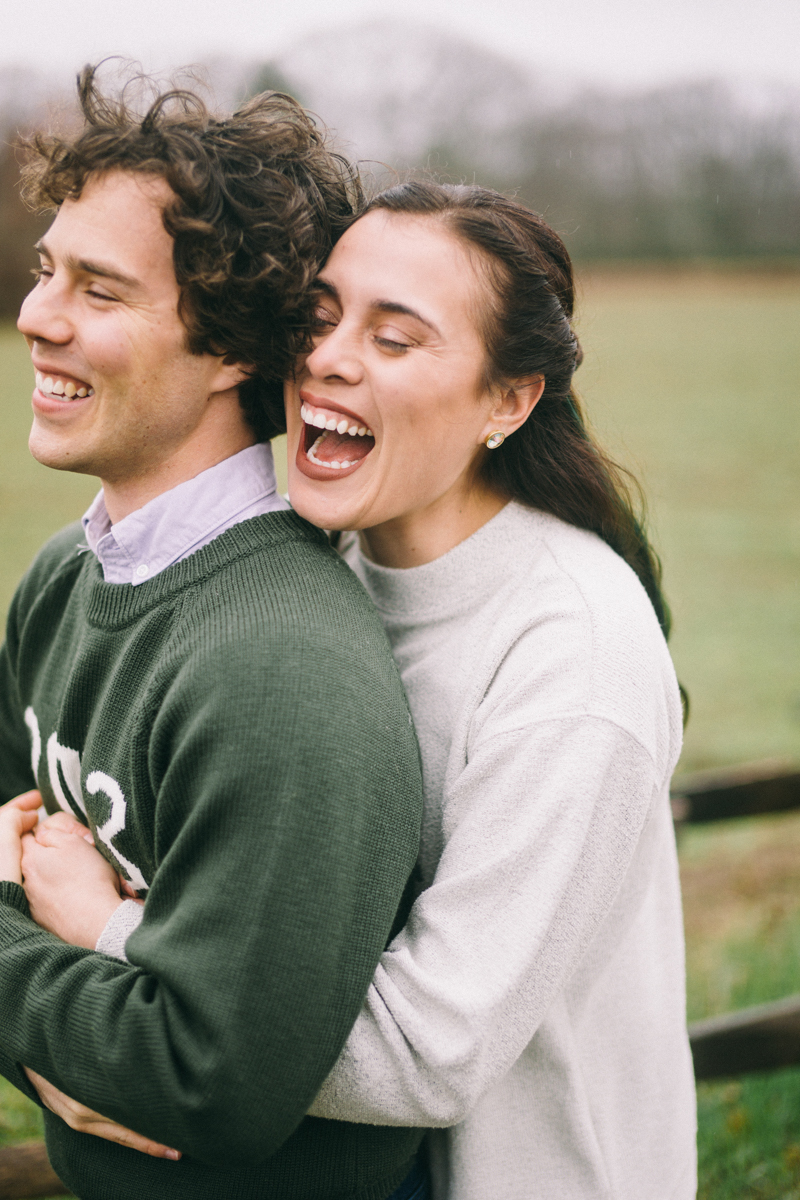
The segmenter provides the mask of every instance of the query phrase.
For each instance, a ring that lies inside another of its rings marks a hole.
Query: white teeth
[[[346,418],[327,417],[323,412],[314,412],[309,405],[302,403],[300,411],[301,418],[304,422],[316,428],[327,431],[336,431],[341,435],[348,434],[353,437],[358,436],[374,437],[373,433],[366,425],[349,424]],[[335,468],[340,464],[332,463],[323,465]],[[342,465],[352,465],[350,462]]]
[[[309,459],[313,462],[328,469],[337,470],[341,470],[354,465],[350,460],[340,461],[324,462],[319,459],[315,453],[324,440],[328,431],[326,430],[313,444],[311,448],[306,452]]]
[[[81,398],[94,395],[94,389],[86,386],[79,387],[70,380],[66,382],[60,379],[48,376],[44,377],[39,371],[35,373],[37,386],[42,394],[61,397],[68,401],[76,397]]]

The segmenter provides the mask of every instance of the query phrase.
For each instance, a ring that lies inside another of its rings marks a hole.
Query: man
[[[0,1071],[33,1096],[23,1065],[89,1108],[183,1153],[174,1163],[76,1132],[46,1111],[47,1146],[56,1171],[83,1200],[274,1196],[286,1200],[383,1200],[410,1169],[421,1134],[304,1118],[352,1025],[390,932],[416,853],[422,786],[410,718],[382,630],[359,586],[319,532],[295,516],[277,495],[266,436],[274,432],[274,383],[289,368],[304,325],[304,286],[351,213],[351,181],[297,104],[281,96],[261,97],[227,120],[214,120],[191,95],[161,96],[142,120],[100,94],[91,69],[79,81],[86,128],[71,140],[38,139],[28,175],[28,192],[58,208],[41,245],[41,274],[19,317],[36,373],[31,452],[48,466],[98,475],[104,487],[80,527],[68,527],[43,549],[14,596],[0,668],[0,784],[4,800],[37,785],[51,813],[61,809],[88,823],[98,848],[146,903],[143,922],[127,940],[128,963],[61,941],[32,921],[22,887],[17,834],[34,821],[23,800],[0,813]],[[114,894],[97,925],[112,927],[122,900]]]

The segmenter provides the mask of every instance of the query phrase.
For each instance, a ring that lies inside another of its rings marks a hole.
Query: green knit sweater
[[[126,944],[130,965],[62,942],[32,923],[21,887],[0,884],[0,1071],[31,1095],[18,1064],[25,1064],[92,1109],[184,1152],[180,1163],[154,1159],[72,1130],[46,1113],[48,1149],[56,1171],[83,1200],[245,1200],[384,1200],[409,1169],[421,1132],[313,1119],[304,1115],[345,1041],[391,931],[417,851],[421,802],[420,760],[404,696],[381,626],[361,586],[318,531],[293,514],[279,511],[239,524],[201,550],[140,586],[106,584],[93,554],[78,554],[79,526],[64,529],[40,554],[14,597],[0,666],[0,789],[5,799],[38,782],[50,812],[61,806],[86,815],[99,849],[148,896],[142,923]]]

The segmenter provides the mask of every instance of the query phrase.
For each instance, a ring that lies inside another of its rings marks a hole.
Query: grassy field
[[[771,756],[800,757],[800,317],[800,277],[676,272],[657,275],[628,271],[585,278],[580,328],[587,358],[576,378],[596,426],[623,463],[633,468],[645,485],[656,540],[664,561],[665,583],[675,620],[672,647],[679,675],[691,694],[692,710],[682,765],[685,770]]]
[[[673,650],[680,677],[690,692],[692,705],[682,770],[773,757],[800,761],[800,340],[800,275],[733,271],[654,271],[622,269],[583,275],[579,327],[587,357],[577,379],[593,424],[621,462],[632,468],[645,486],[654,537],[664,560],[665,583],[675,620]],[[690,1017],[698,1017],[800,991],[800,814],[687,830],[680,843],[686,903]],[[800,1069],[700,1089],[701,1200],[800,1200]],[[31,372],[22,340],[10,330],[0,333],[0,405],[7,431],[0,488],[0,610],[4,610],[22,571],[47,534],[79,515],[94,492],[94,482],[49,472],[31,461],[25,451]],[[0,1141],[33,1135],[36,1125],[26,1101],[0,1090]]]

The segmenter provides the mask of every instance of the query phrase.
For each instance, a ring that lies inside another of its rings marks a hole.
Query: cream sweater
[[[426,788],[420,887],[409,922],[385,952],[349,1041],[311,1110],[314,1115],[357,1122],[430,1126],[435,1200],[689,1200],[696,1190],[694,1085],[685,1025],[683,935],[676,854],[667,791],[681,744],[681,714],[674,670],[652,609],[633,571],[597,537],[512,503],[476,534],[431,564],[408,570],[383,569],[362,558],[354,541],[344,554],[376,603],[393,646],[419,734]]]

